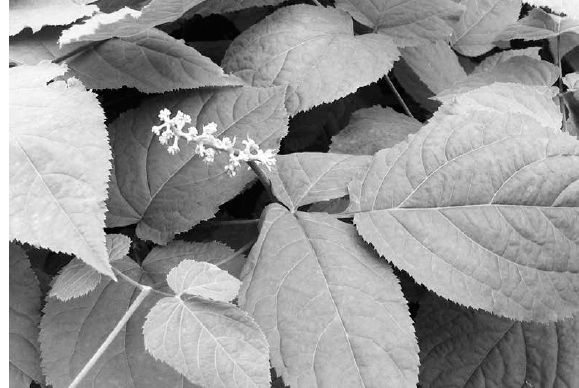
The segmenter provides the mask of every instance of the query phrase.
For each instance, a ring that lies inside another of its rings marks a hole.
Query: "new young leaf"
[[[222,64],[225,71],[235,74],[253,86],[264,87],[275,85],[288,85],[286,106],[290,115],[310,109],[315,106],[341,98],[355,91],[360,87],[376,81],[389,72],[399,55],[397,48],[387,36],[376,34],[354,35],[352,21],[345,13],[334,9],[304,5],[296,5],[282,8],[247,30],[235,39],[227,51]]]
[[[240,284],[239,280],[230,275],[216,266],[206,262],[199,262],[192,260],[183,260],[179,265],[173,268],[167,276],[167,284],[179,295],[185,294],[225,302],[229,302],[236,298],[239,290]]]
[[[104,114],[94,94],[86,90],[77,80],[48,82],[66,72],[66,67],[44,62],[34,66],[20,66],[10,69],[10,129],[9,133],[10,167],[10,238],[75,255],[102,273],[112,276],[105,245],[104,218],[111,155],[104,123]]]
[[[84,295],[94,290],[101,280],[101,274],[92,267],[75,257],[71,262],[67,264],[55,278],[50,291],[49,295],[64,301]],[[106,235],[106,244],[110,262],[120,259],[129,252],[131,242],[129,238],[123,235]]]
[[[411,320],[399,285],[389,266],[373,254],[360,240],[352,226],[323,214],[297,212],[293,214],[280,205],[272,203],[264,212],[260,237],[252,249],[246,266],[239,298],[240,305],[254,317],[268,338],[272,364],[286,384],[294,388],[319,386],[338,387],[380,387],[386,381],[394,387],[416,387],[418,366],[417,347]]]

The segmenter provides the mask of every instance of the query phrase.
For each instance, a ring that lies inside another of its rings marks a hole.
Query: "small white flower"
[[[195,145],[194,153],[203,159],[206,163],[210,163],[214,162],[217,151],[226,152],[229,154],[229,162],[224,168],[229,176],[235,176],[242,162],[254,162],[265,165],[269,170],[275,163],[275,150],[270,149],[263,151],[253,139],[248,138],[242,141],[243,148],[235,148],[236,138],[225,137],[222,139],[217,138],[213,135],[217,132],[217,124],[213,122],[204,125],[201,134],[195,127],[191,126],[185,131],[183,130],[186,124],[192,123],[192,120],[190,116],[180,111],[171,119],[171,111],[165,108],[159,112],[158,118],[164,123],[157,126],[153,126],[152,130],[159,138],[160,144],[167,145],[172,138],[174,143],[167,147],[167,151],[173,155],[180,151],[179,144],[179,139],[184,138],[188,143],[193,142]]]

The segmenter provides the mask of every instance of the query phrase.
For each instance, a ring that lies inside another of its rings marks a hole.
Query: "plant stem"
[[[394,93],[399,103],[402,107],[406,114],[411,117],[414,118],[410,110],[393,84],[388,75],[386,75],[385,78],[389,87]]]
[[[60,63],[71,57],[83,52],[87,50],[98,46],[103,43],[107,41],[108,40],[105,40],[101,41],[97,41],[78,47],[75,49],[59,57],[58,57],[51,61],[56,64]]]
[[[240,225],[244,225],[255,224],[259,222],[259,219],[236,219],[232,220],[212,220],[206,221],[199,225],[198,227],[206,227],[223,226]]]
[[[563,79],[562,71],[560,51],[560,34],[558,34],[556,40],[557,48],[556,46],[555,64],[557,67],[559,72],[558,83],[559,93],[558,97],[559,103],[559,107],[562,114],[562,128],[564,132],[567,132],[565,103],[562,95],[563,91],[563,84],[562,77]],[[560,20],[558,23],[558,33],[560,33]]]
[[[69,388],[76,388],[81,381],[88,373],[104,353],[130,318],[152,290],[153,288],[136,283],[139,285],[140,293],[120,320],[96,352],[77,375],[69,386]]]
[[[214,265],[219,266],[224,264],[234,259],[252,247],[256,241],[257,240],[251,240],[246,244],[239,249],[237,250],[231,255],[215,263],[214,264]]]
[[[324,6],[317,0],[312,0],[313,3],[318,6]]]
[[[257,164],[255,161],[248,161],[247,163],[257,176],[261,182],[268,195],[272,201],[276,202],[276,199],[272,192],[271,187],[271,183],[263,171]]]

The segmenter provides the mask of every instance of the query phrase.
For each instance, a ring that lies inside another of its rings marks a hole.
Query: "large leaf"
[[[101,13],[95,15],[82,24],[78,24],[63,32],[59,42],[62,44],[67,44],[78,41],[98,41],[116,37],[129,37],[137,34],[159,25],[177,20],[188,10],[203,2],[205,0],[151,0],[140,12],[127,7],[109,14]]]
[[[407,142],[376,154],[369,169],[354,179],[349,188],[355,224],[365,240],[371,242],[382,255],[438,294],[462,304],[520,320],[548,321],[567,317],[579,310],[579,225],[576,221],[579,214],[579,142],[551,127],[542,126],[509,99],[497,97],[497,110],[460,96],[453,102],[445,104],[429,123]],[[513,90],[516,99],[524,104],[525,98]],[[488,100],[496,96],[489,88]]]
[[[275,197],[284,204],[293,212],[301,206],[317,202],[341,197],[347,194],[347,185],[358,171],[368,165],[370,158],[365,156],[342,155],[322,153],[294,153],[289,155],[279,156],[275,168],[268,175],[272,185],[271,189]]]
[[[244,83],[235,76],[225,75],[222,69],[208,58],[203,56],[193,48],[157,29],[150,29],[145,32],[124,38],[112,39],[80,54],[71,59],[68,63],[71,73],[81,79],[86,86],[93,89],[118,88],[123,86],[134,87],[143,92],[150,93],[156,93],[184,89],[212,86],[239,86]]]
[[[223,68],[227,71],[235,74],[253,86],[289,85],[286,104],[290,115],[307,110],[319,104],[330,102],[354,92],[360,87],[376,81],[389,71],[400,54],[390,39],[384,35],[372,34],[354,36],[352,20],[344,13],[334,9],[304,5],[295,5],[280,9],[245,31],[232,42],[223,60]]]
[[[494,316],[485,312],[464,308],[436,297],[428,297],[422,301],[416,321],[416,328],[421,346],[420,384],[424,387],[535,387],[547,388],[579,386],[579,317],[545,325],[534,323],[518,322]]]
[[[102,277],[99,272],[79,259],[75,258],[66,265],[54,279],[49,295],[64,301],[84,295],[94,290],[100,282]],[[128,237],[118,234],[106,235],[107,249],[110,263],[120,259],[129,252],[131,241]]]
[[[508,83],[515,83],[523,85],[528,85],[549,86],[553,85],[558,78],[558,68],[549,62],[536,59],[526,55],[515,56],[498,62],[493,66],[490,66],[488,61],[484,63],[485,70],[476,70],[465,79],[452,85],[452,86],[438,94],[438,97],[459,94],[497,82]]]
[[[400,287],[389,266],[378,258],[362,244],[353,227],[327,215],[299,212],[292,214],[280,205],[274,204],[265,209],[260,237],[250,253],[239,299],[240,305],[256,319],[269,341],[271,362],[286,384],[292,387],[381,387],[386,382],[393,387],[416,387],[418,360],[413,326]]]
[[[41,294],[38,281],[23,250],[15,244],[9,244],[9,359],[10,365],[9,370],[10,388],[29,388],[31,381],[44,382],[40,365],[40,351],[38,341],[41,301]]]
[[[453,25],[454,29],[454,33],[451,39],[451,44],[455,50],[466,56],[478,56],[485,53],[493,48],[496,37],[505,27],[517,21],[521,7],[521,0],[461,0],[460,3],[466,6],[466,10],[461,17],[458,22]]]
[[[264,149],[279,147],[280,140],[286,133],[288,120],[284,105],[285,87],[261,88],[244,87],[236,88],[205,90],[167,94],[147,101],[139,108],[125,113],[109,127],[113,136],[114,170],[108,205],[107,223],[109,227],[138,223],[136,232],[139,237],[161,243],[167,243],[175,234],[186,230],[201,221],[212,217],[220,205],[237,195],[255,176],[244,168],[234,177],[230,177],[224,168],[229,156],[221,154],[217,155],[213,163],[208,164],[196,155],[194,145],[182,144],[182,149],[177,155],[170,155],[151,130],[152,126],[158,124],[158,112],[167,106],[173,111],[180,110],[191,116],[193,125],[199,128],[212,121],[217,124],[216,136],[227,136],[242,139],[248,136],[256,141]]]
[[[376,1],[366,0],[336,0],[336,6],[352,15],[354,19],[378,32],[392,37],[398,46],[414,46],[437,40],[448,40],[453,31],[445,19],[460,16],[464,10],[462,6],[451,0],[380,0]]]
[[[188,260],[184,260],[167,274],[167,283],[178,296],[162,298],[150,311],[143,328],[146,349],[156,358],[166,362],[193,382],[206,387],[269,387],[270,378],[267,341],[257,325],[249,315],[231,304],[209,301],[202,298],[184,296],[183,294],[196,295],[224,301],[233,299],[237,294],[240,282],[230,275],[211,264]]]
[[[352,114],[349,124],[337,135],[332,138],[332,143],[330,147],[331,152],[371,155],[383,148],[389,148],[405,140],[411,134],[416,133],[423,124],[413,118],[399,113],[390,108],[384,108],[377,106],[359,110]]]
[[[111,155],[104,123],[105,118],[95,95],[87,90],[77,81],[73,82],[55,81],[47,85],[48,81],[66,72],[66,67],[44,62],[36,66],[20,66],[10,69],[10,238],[75,255],[102,273],[112,276],[105,244],[104,217]]]
[[[208,86],[242,86],[242,81],[233,76],[225,75],[221,68],[193,48],[157,29],[153,28],[142,33],[123,38],[115,38],[94,46],[67,60],[69,70],[68,75],[72,75],[80,79],[86,87],[94,89],[133,87],[147,93],[154,93]],[[14,39],[10,43],[10,59],[18,63],[36,64],[43,60],[51,60],[70,52],[80,45],[70,45],[60,48],[56,42],[58,30],[44,30],[27,38]]]
[[[85,364],[96,351],[126,311],[139,290],[121,278],[117,283],[105,277],[99,284],[95,290],[87,295],[64,302],[54,298],[49,298],[42,317],[40,338],[42,354],[42,365],[48,383],[56,388],[67,387]],[[157,361],[147,353],[144,344],[142,329],[146,314],[159,298],[158,294],[152,294],[141,305],[95,365],[81,382],[79,387],[132,387],[155,388],[162,387],[173,388],[194,387],[167,365]],[[145,284],[152,284],[151,278],[134,262],[126,257],[111,263],[115,268],[136,281]],[[171,268],[164,267],[165,275]]]
[[[88,16],[99,10],[96,5],[87,5],[82,2],[71,0],[44,0],[40,1],[32,0],[10,0],[9,5],[9,33],[11,36],[17,34],[24,28],[30,27],[34,33],[46,25],[65,25],[83,17]]]

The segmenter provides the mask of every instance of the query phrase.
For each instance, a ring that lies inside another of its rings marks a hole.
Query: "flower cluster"
[[[163,123],[157,126],[153,126],[152,130],[159,138],[160,143],[164,145],[168,145],[167,149],[169,153],[173,155],[180,151],[179,144],[180,137],[186,139],[188,143],[193,142],[195,145],[195,153],[204,159],[205,162],[210,163],[214,161],[216,151],[224,152],[229,154],[229,162],[224,168],[230,176],[235,176],[237,169],[242,162],[253,162],[265,165],[270,171],[275,162],[275,150],[270,149],[263,151],[255,141],[249,138],[241,142],[243,146],[242,148],[235,148],[236,138],[223,137],[222,139],[217,138],[213,135],[217,130],[217,125],[212,122],[203,126],[201,134],[195,127],[191,126],[185,131],[184,129],[186,125],[191,123],[191,117],[180,111],[171,119],[171,111],[165,108],[161,110],[158,116]]]

